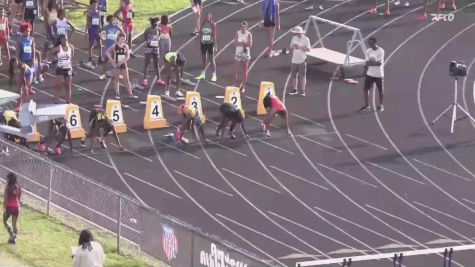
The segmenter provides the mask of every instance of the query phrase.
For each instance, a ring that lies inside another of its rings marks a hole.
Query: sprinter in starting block
[[[263,99],[263,104],[268,113],[268,117],[264,119],[262,126],[262,130],[268,138],[270,135],[270,131],[269,129],[273,119],[278,115],[283,119],[288,135],[292,136],[289,126],[288,117],[288,112],[285,106],[277,96],[268,93]]]
[[[206,140],[203,129],[202,124],[201,118],[198,110],[190,106],[182,104],[178,108],[179,113],[183,114],[183,122],[179,125],[175,134],[175,141],[177,145],[181,144],[183,140],[183,135],[188,129],[192,134],[195,140],[200,141],[200,137],[204,144],[206,144]],[[195,136],[195,130],[197,131],[199,136]]]
[[[72,152],[73,149],[72,144],[72,140],[70,131],[66,124],[66,120],[63,118],[58,118],[49,121],[48,130],[48,135],[42,139],[38,146],[38,150],[46,155],[49,153],[48,145],[51,140],[56,140],[57,142],[54,152],[57,155],[61,155],[62,151],[61,150],[61,146],[64,141],[68,138],[69,146]]]
[[[86,139],[92,139],[91,150],[91,154],[94,154],[94,145],[96,136],[98,138],[102,148],[105,149],[107,148],[105,141],[105,137],[112,131],[113,134],[118,146],[121,151],[125,151],[121,144],[118,136],[112,121],[108,118],[106,113],[101,106],[95,106],[93,110],[90,111],[89,118],[89,130],[85,138],[81,142],[81,147],[86,148]]]
[[[222,116],[221,122],[216,129],[216,136],[221,136],[221,139],[224,135],[224,131],[228,123],[231,122],[229,133],[229,137],[232,139],[236,139],[236,137],[233,133],[235,126],[239,123],[243,131],[246,138],[249,138],[249,135],[248,135],[244,125],[244,119],[241,110],[235,108],[235,106],[230,103],[221,104],[219,109]]]

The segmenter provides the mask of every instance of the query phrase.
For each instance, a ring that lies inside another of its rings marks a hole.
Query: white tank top
[[[249,38],[250,33],[251,32],[247,31],[243,34],[240,30],[238,31],[237,32],[238,38],[238,42],[247,42]],[[236,46],[236,55],[239,55],[243,53],[243,47],[241,46]],[[246,55],[250,55],[250,47],[247,47]]]
[[[71,61],[71,49],[68,45],[68,50],[66,51],[64,51],[61,44],[59,47],[60,50],[57,56],[58,58],[58,67],[64,69],[70,69],[72,68]]]
[[[67,19],[62,19],[64,20],[57,19],[56,24],[56,33],[58,36],[61,35],[67,35],[67,31],[68,27]]]

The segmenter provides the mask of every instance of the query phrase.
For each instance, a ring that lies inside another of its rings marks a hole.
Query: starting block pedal
[[[127,132],[127,127],[124,121],[121,102],[117,100],[108,99],[106,105],[106,113],[109,119],[111,119],[114,125],[115,129],[117,133],[123,133]]]
[[[260,85],[259,95],[258,99],[257,108],[257,115],[265,115],[268,113],[267,112],[264,107],[263,100],[265,96],[269,93],[272,95],[275,95],[275,86],[273,82],[263,81],[262,81]]]

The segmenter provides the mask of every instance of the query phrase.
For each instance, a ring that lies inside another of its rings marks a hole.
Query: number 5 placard
[[[228,86],[227,85],[225,92],[224,102],[232,104],[235,108],[241,111],[241,113],[243,116],[244,118],[244,109],[242,108],[242,104],[240,94],[240,89],[236,87]]]
[[[186,95],[185,104],[194,108],[199,112],[201,119],[202,123],[205,123],[205,120],[206,118],[203,112],[202,107],[200,93],[192,91],[187,91]]]
[[[71,133],[71,138],[84,138],[85,136],[85,131],[82,126],[81,116],[80,115],[79,108],[78,106],[73,104],[69,104],[67,107],[66,111],[65,118],[67,121],[67,126],[69,129]]]
[[[156,95],[148,95],[146,105],[146,110],[144,118],[144,129],[149,129],[162,128],[167,127],[167,121],[164,117],[161,99],[161,97]]]
[[[115,100],[109,99],[106,104],[106,113],[108,117],[113,123],[115,127],[116,132],[119,133],[123,133],[127,132],[127,127],[124,121],[121,102],[119,100]]]

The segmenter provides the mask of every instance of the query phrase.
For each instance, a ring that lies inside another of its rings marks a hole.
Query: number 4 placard
[[[149,129],[162,128],[167,127],[167,122],[165,118],[164,117],[161,99],[161,97],[156,95],[148,95],[146,105],[146,110],[144,118],[144,129]]]
[[[244,118],[244,111],[242,107],[242,105],[240,93],[240,89],[236,87],[228,86],[227,85],[225,92],[224,102],[232,104],[235,108],[241,111],[241,113],[243,116]]]
[[[121,102],[119,100],[115,100],[109,99],[106,104],[106,113],[108,117],[113,123],[115,127],[116,132],[119,133],[123,133],[127,132],[127,127],[124,121]]]
[[[82,126],[81,118],[78,106],[73,104],[69,104],[66,110],[65,118],[67,121],[67,126],[69,129],[71,133],[71,137],[74,138],[84,138],[85,136],[85,131]]]
[[[194,108],[199,112],[201,119],[202,123],[205,123],[205,120],[206,118],[203,112],[202,107],[200,93],[192,91],[187,91],[186,95],[185,104]]]

